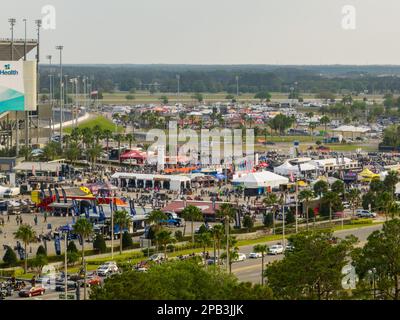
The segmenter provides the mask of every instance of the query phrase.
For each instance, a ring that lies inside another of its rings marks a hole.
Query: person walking
[[[35,213],[34,220],[35,226],[39,225],[38,224],[38,218],[36,214]]]

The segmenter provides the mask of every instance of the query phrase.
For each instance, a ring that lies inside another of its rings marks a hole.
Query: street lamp
[[[372,268],[372,269],[368,271],[369,275],[372,276],[373,293],[374,301],[376,298],[376,285],[375,278],[376,272],[376,268]]]
[[[64,47],[61,45],[58,46],[56,46],[56,50],[59,50],[60,72],[60,81],[59,86],[60,86],[59,90],[60,90],[59,94],[60,100],[59,98],[60,104],[60,127],[59,125],[60,131],[60,141],[62,146],[62,134],[63,114],[63,80],[62,57],[62,52]]]
[[[10,55],[12,62],[14,59],[14,27],[16,23],[16,19],[15,18],[11,18],[7,21],[10,23],[11,31],[11,55]]]

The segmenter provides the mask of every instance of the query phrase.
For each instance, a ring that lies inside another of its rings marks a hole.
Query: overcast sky
[[[0,37],[9,37],[8,17],[17,17],[16,36],[23,37],[24,30],[22,19],[27,17],[29,26],[28,36],[33,37],[34,20],[41,17],[42,6],[50,4],[56,8],[56,29],[42,31],[42,57],[48,54],[56,54],[54,47],[59,44],[65,45],[64,58],[66,63],[114,63],[153,64],[157,63],[174,64],[400,64],[400,22],[399,18],[400,0],[123,0],[3,0],[0,15]],[[350,4],[356,8],[356,30],[346,30],[342,29],[342,7]]]

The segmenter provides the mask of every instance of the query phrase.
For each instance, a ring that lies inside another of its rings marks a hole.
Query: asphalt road
[[[240,281],[256,283],[261,283],[261,259],[246,259],[246,261],[234,263],[232,266],[232,272],[238,277]],[[340,238],[344,238],[349,235],[355,235],[359,240],[361,245],[365,244],[368,236],[373,232],[382,228],[381,224],[368,227],[366,227],[354,230],[335,231],[334,235]],[[43,296],[28,298],[20,298],[16,292],[12,297],[7,298],[7,300],[59,300],[59,296],[61,292],[57,292],[49,288]],[[254,245],[240,247],[239,253],[245,253],[247,257],[253,250]],[[284,255],[279,255],[275,256],[265,256],[265,264],[282,259]],[[266,244],[270,245],[281,243],[283,241],[273,241]],[[81,290],[81,299],[83,299],[83,287]],[[88,292],[87,296],[89,296],[89,288]],[[70,293],[74,293],[74,291],[70,291]]]
[[[248,259],[242,262],[237,262],[232,265],[232,271],[241,281],[248,282],[257,283],[261,283],[261,259]],[[344,238],[349,235],[353,235],[357,237],[360,241],[359,245],[364,245],[369,235],[373,232],[382,228],[381,224],[373,226],[362,228],[354,230],[348,230],[338,231],[333,234],[340,238]],[[267,263],[282,259],[284,255],[278,255],[276,256],[266,256],[264,260],[266,265]],[[253,250],[254,245],[248,246],[240,247],[240,253],[244,253],[247,257]],[[268,245],[276,244],[283,241],[275,241],[273,242],[269,242]]]

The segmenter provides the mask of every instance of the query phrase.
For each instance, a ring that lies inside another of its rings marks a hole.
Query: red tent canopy
[[[138,159],[143,160],[147,157],[145,152],[141,152],[136,150],[135,150],[126,151],[126,152],[120,156],[121,160],[132,159]]]

